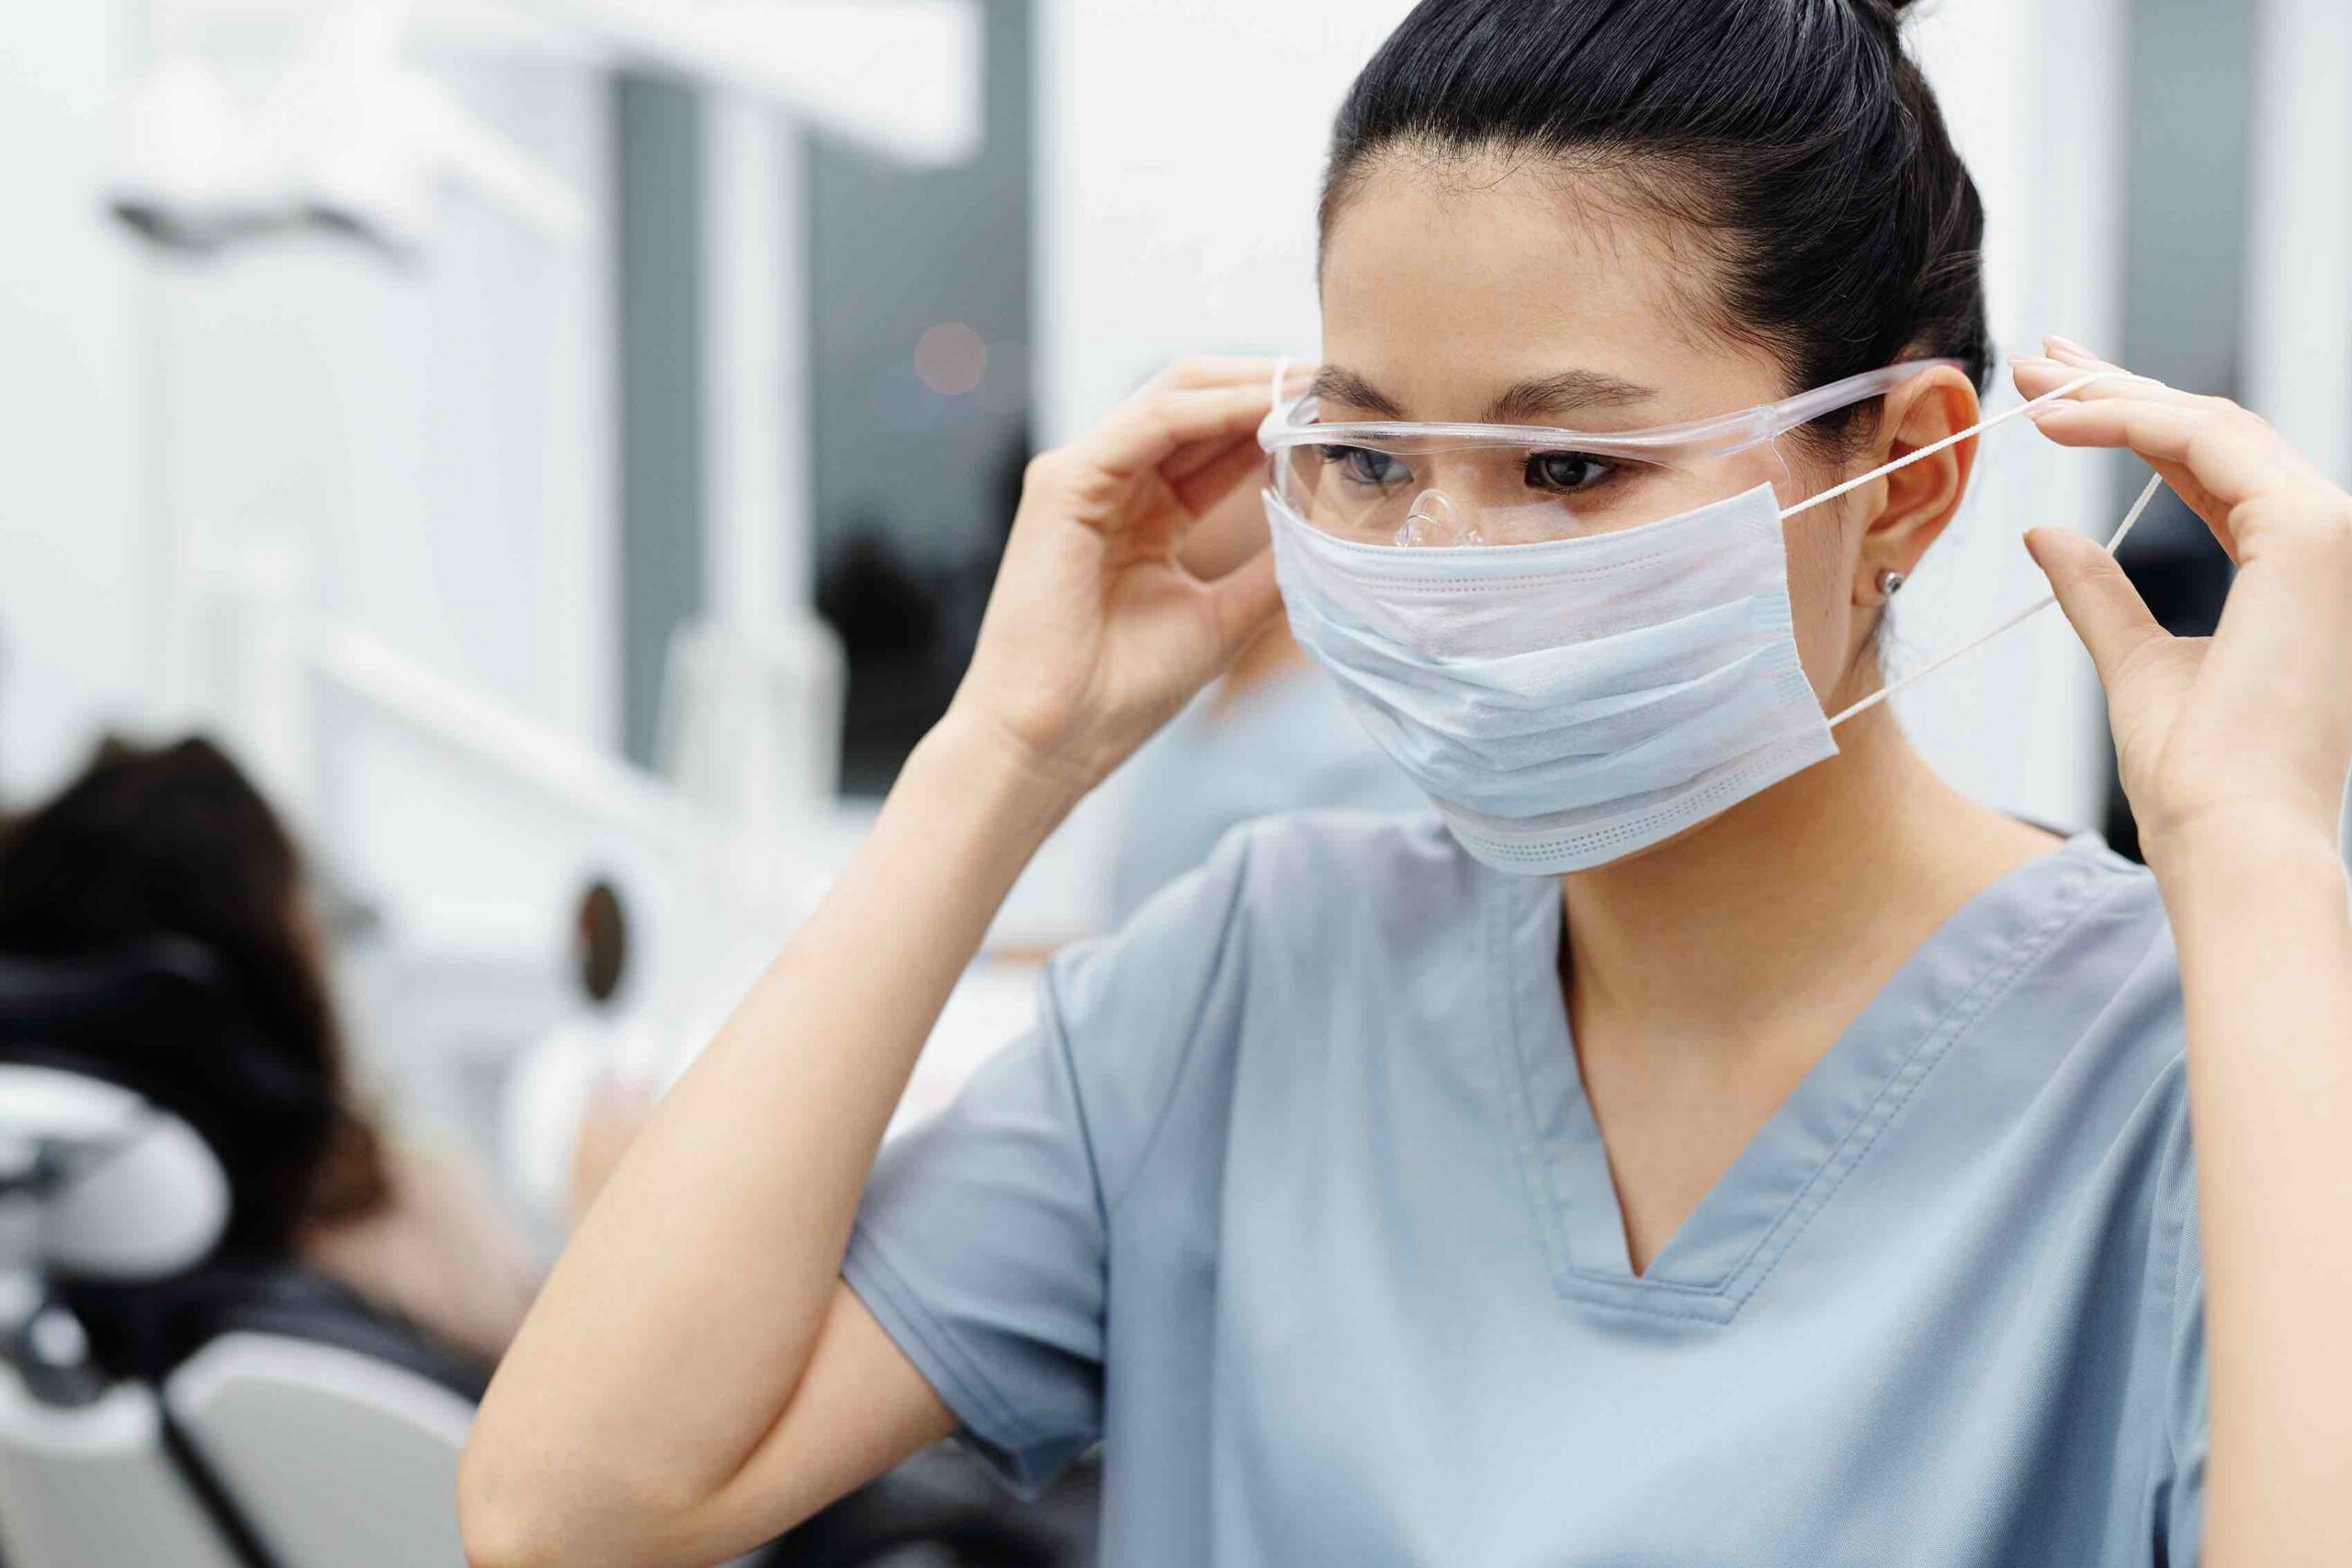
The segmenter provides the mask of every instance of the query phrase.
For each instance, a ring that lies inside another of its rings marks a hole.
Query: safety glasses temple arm
[[[2124,371],[2109,370],[2090,373],[1979,422],[1975,425],[1920,447],[1854,479],[1817,493],[1782,511],[1784,519],[1828,502],[1867,484],[1987,432],[2009,421],[2102,380],[2132,378]]]
[[[1776,435],[1872,398],[1883,396],[1925,371],[1937,367],[1965,368],[1958,360],[1937,358],[1899,362],[1808,390],[1770,406],[1767,415]]]
[[[1580,431],[1566,427],[1398,422],[1357,422],[1299,425],[1289,423],[1307,398],[1278,401],[1260,432],[1261,445],[1268,448],[1298,445],[1403,442],[1506,446],[1556,446],[1633,450],[1709,446],[1724,454],[1754,446],[1813,420],[1886,392],[1928,369],[1944,366],[1961,368],[1956,360],[1913,360],[1871,371],[1772,403],[1678,424],[1619,432]]]

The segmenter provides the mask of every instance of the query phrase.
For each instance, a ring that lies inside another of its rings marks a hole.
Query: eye
[[[1348,483],[1376,489],[1404,484],[1409,477],[1406,465],[1392,456],[1374,449],[1344,446],[1326,446],[1317,448],[1322,460]]]
[[[1525,467],[1525,481],[1531,489],[1566,493],[1588,490],[1620,472],[1623,465],[1589,453],[1561,451],[1531,454]]]

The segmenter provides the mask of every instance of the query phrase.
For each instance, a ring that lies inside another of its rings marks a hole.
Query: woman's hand
[[[2152,864],[2188,840],[2316,836],[2333,847],[2352,750],[2352,497],[2332,484],[2258,417],[2225,399],[2197,396],[2138,378],[2097,383],[2036,415],[2041,432],[2064,446],[2126,447],[2147,460],[2205,522],[2239,570],[2212,638],[2177,638],[2162,629],[2114,560],[2088,538],[2062,529],[2034,529],[2026,541],[2094,660],[2107,694],[2121,776]],[[2064,339],[2047,340],[2052,357],[2017,362],[2017,385],[2030,398],[2090,370],[2115,368]]]
[[[1079,794],[1101,780],[1244,649],[1280,608],[1270,553],[1265,549],[1216,581],[1203,581],[1179,565],[1176,549],[1185,535],[1220,507],[1258,505],[1253,480],[1262,461],[1253,436],[1271,406],[1272,360],[1186,360],[1161,374],[1082,438],[1035,459],[978,642],[950,716],[979,720],[1013,746],[1019,760]]]
[[[2182,640],[2164,632],[2106,552],[2080,536],[2045,528],[2027,537],[2106,684],[2121,772],[2165,906],[2179,965],[2196,1174],[2201,1325],[2210,1415],[2200,1560],[2214,1568],[2346,1562],[2343,1501],[2352,1476],[2352,1354],[2340,1327],[2352,1262],[2343,1221],[2352,1179],[2343,1133],[2352,1110],[2352,919],[2337,844],[2338,805],[2352,760],[2352,502],[2259,420],[2233,404],[2135,378],[2097,383],[2039,418],[2043,432],[2064,446],[2128,447],[2151,462],[2205,522],[2239,568],[2213,638]],[[2051,340],[2054,359],[2018,363],[2018,384],[2031,396],[2103,364],[2068,343]]]

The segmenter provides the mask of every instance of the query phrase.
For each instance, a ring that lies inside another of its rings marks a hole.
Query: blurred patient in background
[[[327,1277],[456,1352],[489,1363],[503,1354],[539,1281],[535,1261],[484,1178],[469,1161],[407,1145],[384,1132],[357,1098],[344,1051],[318,923],[297,846],[273,810],[233,763],[209,741],[193,739],[152,750],[110,740],[52,801],[0,829],[0,951],[27,957],[96,953],[169,935],[201,943],[231,976],[255,1049],[289,1091],[279,1102],[217,1106],[233,1210],[220,1260],[266,1267],[289,1264]],[[288,1102],[320,1109],[289,1115]]]
[[[1399,812],[1429,810],[1427,797],[1377,748],[1343,704],[1331,679],[1308,662],[1283,620],[1276,619],[1230,668],[1133,760],[1124,827],[1111,872],[1112,924],[1119,927],[1161,886],[1204,863],[1227,829],[1259,817],[1326,807]],[[1248,486],[1188,535],[1179,548],[1183,566],[1204,581],[1216,581],[1268,545],[1267,528],[1256,489]]]

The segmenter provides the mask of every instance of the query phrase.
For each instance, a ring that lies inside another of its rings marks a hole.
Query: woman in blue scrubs
[[[1871,695],[1884,606],[1960,504],[1988,363],[1975,195],[1886,0],[1427,0],[1363,73],[1340,116],[1323,212],[1323,365],[1277,390],[1268,364],[1183,365],[1034,468],[972,669],[847,872],[639,1139],[557,1269],[481,1412],[460,1501],[479,1564],[706,1562],[743,1549],[951,1431],[1023,1486],[1103,1444],[1106,1562],[1136,1564],[2341,1563],[2352,1555],[2352,929],[2335,828],[2352,748],[2352,502],[2243,410],[2125,375],[2063,340],[2013,371],[2043,438],[2138,453],[2203,517],[2240,567],[2217,637],[2170,638],[2096,543],[2060,528],[2027,539],[2098,667],[2151,871],[1995,814],[1940,783]],[[924,1130],[876,1149],[928,1027],[1030,853],[1072,806],[1280,612],[1437,808],[1436,818],[1315,817],[1250,827],[1117,932],[1052,964],[1037,1025]],[[1186,530],[1265,490],[1273,550],[1212,581],[1176,562]]]

